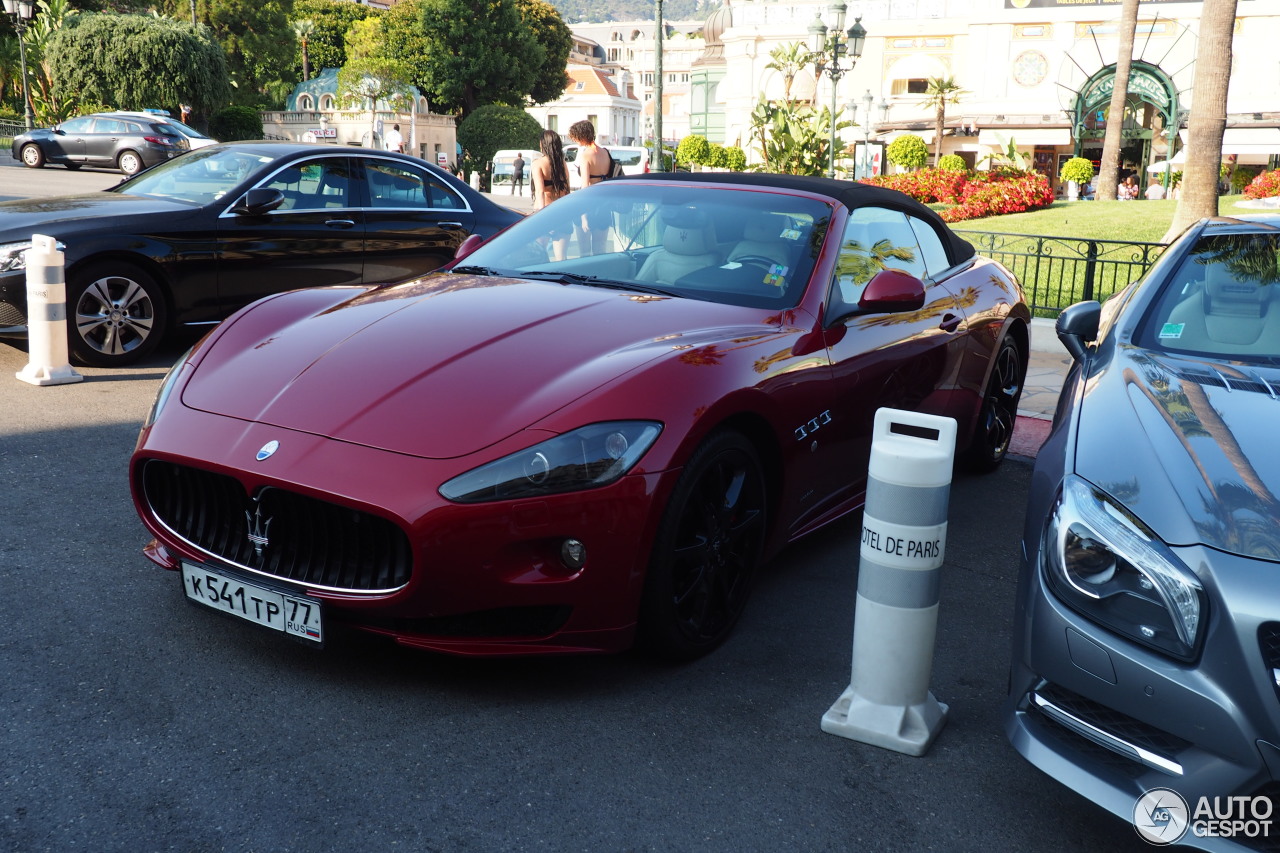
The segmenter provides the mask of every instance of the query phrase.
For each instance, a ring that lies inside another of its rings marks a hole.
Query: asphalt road
[[[1092,806],[1019,759],[1003,736],[998,710],[1005,691],[1017,549],[1030,466],[1014,458],[993,476],[959,478],[953,487],[932,692],[951,707],[946,726],[926,757],[913,758],[823,733],[819,720],[849,682],[859,523],[849,518],[790,549],[768,567],[734,639],[710,657],[681,667],[661,664],[634,653],[614,657],[508,661],[460,660],[402,650],[364,637],[338,634],[321,653],[184,602],[179,577],[156,568],[139,553],[148,538],[131,505],[125,468],[142,418],[178,345],[128,370],[82,369],[83,383],[39,388],[14,379],[27,360],[19,343],[0,341],[0,588],[0,851],[423,851],[1078,851],[1147,851],[1130,826]]]

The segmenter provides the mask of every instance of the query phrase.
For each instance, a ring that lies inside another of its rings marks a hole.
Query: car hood
[[[194,208],[190,202],[106,192],[97,193],[28,199],[0,202],[0,242],[29,240],[32,233],[59,236],[60,227],[71,222],[83,227],[83,220],[93,220],[105,228],[119,228],[119,218],[145,214],[186,214]]]
[[[654,359],[695,345],[761,331],[762,311],[598,288],[496,278],[440,274],[415,282],[382,287],[317,312],[306,291],[261,302],[229,325],[195,370],[182,394],[183,404],[196,409],[426,458],[451,458],[473,453],[533,425],[579,398]],[[583,424],[599,418],[584,412]],[[290,301],[309,310],[289,309]],[[746,333],[742,323],[755,323]]]
[[[1201,545],[1252,558],[1280,561],[1280,455],[1276,451],[1276,424],[1280,419],[1280,370],[1159,355],[1123,346],[1105,370],[1090,378],[1081,406],[1076,461],[1077,472],[1118,499],[1170,545]]]

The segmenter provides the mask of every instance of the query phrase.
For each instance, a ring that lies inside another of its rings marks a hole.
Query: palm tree
[[[1128,96],[1128,89],[1138,13],[1139,0],[1123,0],[1121,14],[1118,52],[1113,90],[1109,109],[1101,163],[1095,193],[1096,200],[1116,200],[1119,180],[1119,165],[1120,151],[1123,145],[1123,123]]]
[[[299,42],[301,57],[303,78],[304,82],[310,79],[310,70],[308,50],[308,42],[315,30],[315,23],[307,18],[292,22],[292,28]]]
[[[1235,22],[1237,0],[1204,0],[1201,11],[1199,38],[1193,88],[1194,95],[1188,125],[1188,156],[1178,201],[1172,223],[1164,238],[1166,243],[1199,218],[1215,216],[1218,212],[1217,186],[1222,155],[1222,141],[1226,124],[1226,100],[1232,60],[1232,38]]]
[[[942,140],[944,129],[947,104],[957,104],[961,97],[969,93],[957,84],[953,77],[937,77],[928,79],[927,83],[925,105],[935,107],[935,151],[934,166],[938,165],[942,156]]]
[[[814,56],[803,42],[791,42],[777,46],[770,54],[772,60],[766,65],[767,69],[777,71],[782,75],[784,83],[784,100],[789,104],[791,100],[791,92],[794,81],[799,72],[814,61]],[[815,81],[815,98],[817,89]]]

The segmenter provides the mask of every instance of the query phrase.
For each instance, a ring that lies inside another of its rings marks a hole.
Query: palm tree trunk
[[[935,122],[935,150],[934,167],[939,168],[942,155],[942,147],[945,119],[945,114],[946,104],[945,95],[940,95],[936,109]]]
[[[1119,36],[1119,42],[1114,85],[1109,109],[1101,164],[1094,197],[1099,200],[1116,200],[1119,180],[1120,155],[1123,144],[1123,122],[1128,94],[1128,89],[1139,4],[1139,0],[1123,0]]]
[[[1222,141],[1226,123],[1226,101],[1232,62],[1232,39],[1238,0],[1203,0],[1191,110],[1188,126],[1187,159],[1175,214],[1164,241],[1170,241],[1189,225],[1201,218],[1215,216],[1218,212],[1217,186],[1222,155]]]

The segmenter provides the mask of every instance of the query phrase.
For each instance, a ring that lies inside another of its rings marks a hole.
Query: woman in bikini
[[[583,188],[608,178],[612,159],[608,151],[597,144],[594,124],[586,119],[570,125],[569,136],[579,147],[575,163],[581,176]],[[584,238],[579,242],[593,254],[598,254],[604,251],[611,219],[609,211],[599,211],[583,215],[580,227]]]
[[[540,136],[540,148],[542,155],[532,166],[533,207],[536,212],[568,194],[570,187],[567,167],[564,159],[561,139],[555,131],[545,129]],[[559,231],[549,231],[553,260],[564,260],[568,241],[568,233]]]

